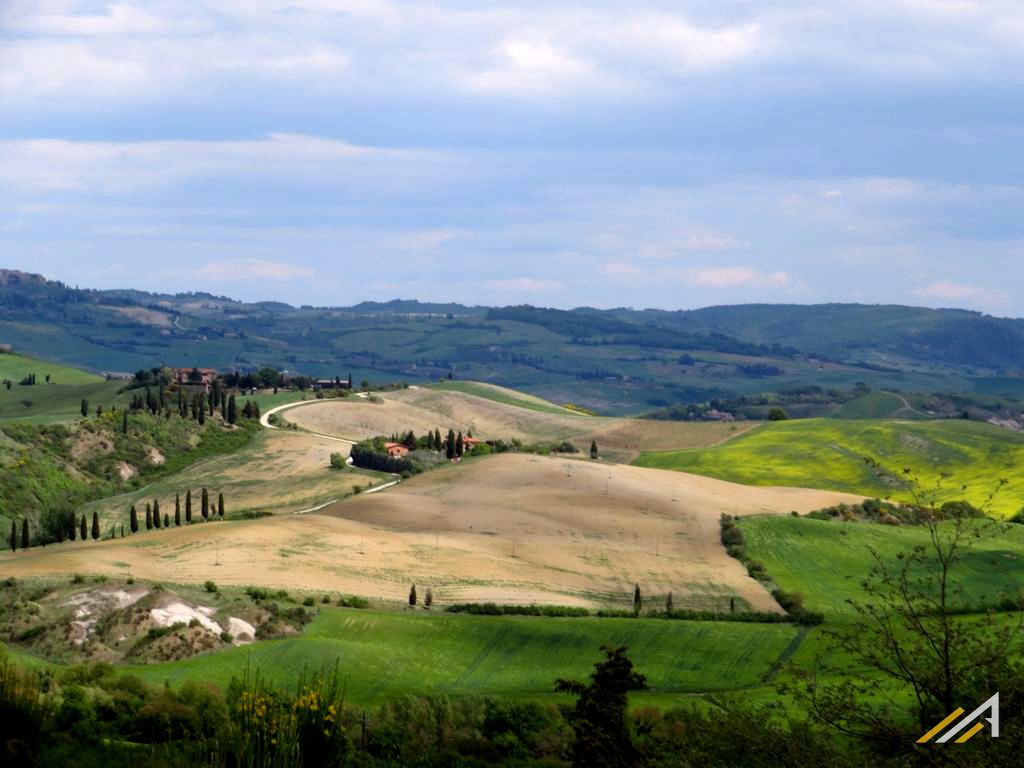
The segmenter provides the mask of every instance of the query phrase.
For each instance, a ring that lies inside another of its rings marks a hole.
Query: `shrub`
[[[335,452],[330,454],[330,467],[334,469],[346,469],[346,458],[343,454]]]
[[[311,596],[307,596],[302,603],[305,606],[310,607],[314,605],[316,600]]]
[[[370,604],[368,600],[357,596],[346,596],[338,599],[338,606],[357,609],[364,609],[369,608]]]
[[[218,588],[216,584],[211,580],[207,580],[204,584],[204,588],[207,593],[214,593],[218,592]]]

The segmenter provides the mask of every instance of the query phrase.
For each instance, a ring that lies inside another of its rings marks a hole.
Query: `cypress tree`
[[[29,524],[27,518],[24,518],[22,522],[21,541],[22,549],[28,549],[30,545],[29,528]]]
[[[635,586],[633,601],[634,610],[634,614],[639,615],[642,608],[642,600],[640,587],[639,587],[638,582]]]
[[[671,591],[669,591],[666,598],[666,613],[670,614],[673,610],[673,595]]]
[[[122,413],[122,433],[126,435],[128,434],[128,409],[125,409]]]
[[[120,526],[120,537],[123,539],[125,535],[124,523],[123,525],[123,522]]]
[[[152,513],[151,505],[147,501],[146,508],[146,518],[145,523],[147,531],[151,530],[153,526]]]
[[[80,408],[82,417],[85,418],[88,416],[89,409],[89,405],[87,399],[82,398]]]
[[[227,419],[230,424],[235,424],[237,420],[237,407],[235,395],[233,394],[228,398],[227,409]]]
[[[433,444],[432,446],[433,450],[440,452],[442,449],[442,441],[440,432],[439,428],[435,428],[433,435]]]
[[[447,437],[446,448],[446,455],[449,460],[455,457],[455,436],[453,430],[449,429]]]
[[[69,541],[74,542],[76,538],[77,521],[73,512],[70,511],[66,513],[65,520],[65,525],[67,526],[67,530]]]
[[[164,520],[163,524],[164,528],[169,528],[170,522],[169,516],[166,512],[164,515]]]
[[[180,527],[181,523],[181,513],[180,494],[176,494],[175,513],[175,525]]]
[[[95,510],[93,514],[91,532],[92,538],[97,541],[100,537],[100,528],[99,523],[98,514]]]
[[[88,535],[87,520],[85,514],[81,515],[80,528],[80,537],[83,542],[87,540]]]
[[[201,494],[201,514],[204,520],[208,520],[209,514],[209,497],[207,489],[203,487]]]
[[[460,431],[457,436],[456,442],[455,449],[456,456],[462,457],[464,450],[464,442],[462,432]]]
[[[415,606],[417,603],[417,595],[416,588],[415,584],[413,584],[410,591],[408,600],[410,606]]]
[[[130,508],[130,530],[132,534],[137,533],[139,528],[138,518],[138,514],[135,506],[133,504]]]
[[[161,527],[161,519],[160,508],[158,499],[154,499],[153,506],[153,519],[154,527],[158,529]]]
[[[596,440],[592,440],[592,443],[590,449],[590,455],[591,459],[597,459],[599,455],[598,448]]]
[[[223,520],[225,512],[224,503],[224,499],[222,491],[218,496],[218,517]]]
[[[197,407],[197,420],[199,425],[201,426],[205,424],[206,416],[206,400],[205,393],[200,393],[199,395]]]
[[[190,489],[186,492],[185,509],[185,515],[186,523],[190,525],[192,521],[192,506],[191,493]]]
[[[11,526],[11,530],[9,540],[9,544],[12,552],[16,552],[17,546],[17,527],[16,523],[12,518]]]

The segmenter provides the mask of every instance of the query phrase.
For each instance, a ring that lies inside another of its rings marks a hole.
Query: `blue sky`
[[[1024,315],[1024,126],[1024,4],[1016,0],[622,0],[612,3],[350,0],[245,0],[102,2],[3,0],[0,4],[0,263],[84,286],[213,291],[242,298],[336,305],[397,297],[482,303],[683,308],[725,303],[851,301],[963,306],[1001,315]]]

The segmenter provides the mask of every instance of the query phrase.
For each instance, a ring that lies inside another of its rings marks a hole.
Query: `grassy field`
[[[0,385],[0,421],[22,421],[36,423],[49,423],[80,418],[81,401],[85,397],[93,411],[98,404],[108,408],[120,399],[116,396],[124,382],[109,382],[100,377],[81,370],[12,353],[0,354],[0,380],[12,381],[11,389]],[[37,382],[35,386],[19,385],[21,380],[34,372]]]
[[[822,419],[768,423],[714,448],[644,453],[635,461],[638,465],[695,473],[751,485],[826,488],[867,495],[905,500],[911,498],[904,488],[886,479],[866,464],[865,457],[873,457],[894,473],[910,467],[928,489],[940,484],[939,500],[964,498],[980,506],[1002,477],[1010,481],[988,510],[995,515],[1008,516],[1024,506],[1024,435],[988,424],[958,420],[909,422],[905,421],[851,421]]]
[[[159,499],[162,511],[173,516],[175,495],[180,493],[183,500],[187,489],[192,489],[195,505],[201,488],[209,488],[215,501],[218,493],[224,493],[229,518],[248,514],[289,514],[348,496],[356,484],[365,487],[370,483],[382,482],[383,474],[358,470],[329,468],[330,455],[335,452],[347,453],[347,446],[308,435],[284,430],[263,430],[246,446],[231,453],[196,463],[184,470],[127,493],[106,498],[88,505],[84,512],[99,511],[104,530],[111,523],[127,522],[128,508],[134,503],[141,511],[147,501]]]
[[[861,583],[872,563],[872,550],[892,563],[898,554],[910,551],[916,545],[928,543],[928,532],[925,528],[909,526],[897,527],[861,522],[855,523],[786,517],[753,517],[740,521],[750,558],[764,563],[769,574],[783,590],[803,593],[809,608],[821,611],[830,617],[853,613],[847,599],[867,600]],[[985,538],[965,553],[963,565],[955,575],[955,583],[964,589],[964,599],[977,606],[983,600],[992,605],[1011,583],[1021,584],[1024,579],[1024,526],[1011,525],[996,538]]]
[[[444,381],[434,384],[428,385],[428,388],[449,391],[460,392],[504,404],[546,413],[563,415],[568,414],[577,415],[581,414],[534,396],[497,386],[478,382],[458,381]]]
[[[782,654],[791,654],[802,635],[794,626],[625,619],[557,619],[526,617],[481,617],[420,612],[378,612],[329,609],[322,611],[302,636],[237,648],[180,662],[128,668],[151,683],[177,685],[191,679],[226,685],[233,676],[242,676],[249,665],[277,683],[290,684],[304,670],[337,664],[347,684],[347,698],[357,704],[372,704],[407,694],[491,695],[504,697],[537,698],[551,696],[555,678],[588,676],[603,644],[626,644],[635,663],[647,676],[653,694],[665,695],[727,690],[756,686]]]

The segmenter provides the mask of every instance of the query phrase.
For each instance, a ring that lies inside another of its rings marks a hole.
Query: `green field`
[[[907,467],[918,475],[925,489],[940,486],[936,496],[941,500],[962,498],[981,506],[1002,477],[1010,482],[990,505],[991,515],[1008,516],[1024,507],[1024,434],[984,423],[956,420],[926,421],[850,421],[827,419],[811,419],[769,423],[741,435],[716,448],[644,453],[635,461],[636,465],[695,473],[750,485],[820,488],[909,501],[909,492],[864,463],[867,456],[879,461],[887,469],[900,474]]]
[[[248,665],[278,684],[291,684],[303,670],[337,664],[347,683],[347,697],[356,704],[372,704],[408,694],[488,695],[518,698],[550,697],[555,678],[587,676],[604,643],[628,645],[631,657],[648,678],[652,695],[664,699],[700,692],[756,687],[778,658],[792,654],[805,634],[792,625],[670,621],[653,619],[564,619],[525,617],[484,617],[417,612],[400,613],[323,609],[302,636],[223,651],[180,662],[127,668],[151,683],[176,685],[191,679],[226,685],[233,676],[242,676]]]
[[[0,385],[0,421],[26,421],[36,423],[48,423],[80,418],[81,399],[85,398],[93,409],[100,404],[108,408],[118,400],[117,393],[124,382],[109,382],[98,376],[81,370],[12,353],[0,354],[0,380],[12,381],[11,389]],[[34,372],[37,382],[34,386],[20,385],[21,380]]]
[[[928,529],[912,526],[893,526],[863,522],[846,522],[786,517],[757,517],[742,520],[739,525],[745,537],[748,558],[764,563],[773,580],[785,591],[802,593],[810,609],[824,612],[827,617],[839,617],[853,612],[846,600],[867,600],[861,583],[872,564],[872,550],[890,562],[896,562],[896,556],[928,542]],[[1010,584],[1024,582],[1024,526],[1005,525],[1006,530],[995,538],[985,537],[973,547],[965,550],[963,563],[954,576],[955,585],[964,589],[964,599],[976,606],[983,601],[993,605]]]

